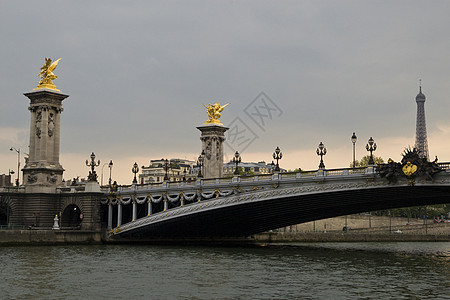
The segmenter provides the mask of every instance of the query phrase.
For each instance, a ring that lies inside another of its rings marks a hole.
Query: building
[[[12,186],[11,179],[11,175],[7,175],[4,174],[0,175],[0,187],[3,187]]]
[[[240,162],[238,165],[239,168],[241,168],[245,175],[253,175],[272,174],[274,169],[275,169],[275,164],[271,163],[267,164],[263,161],[257,163],[251,162]],[[224,163],[223,171],[224,177],[228,177],[234,175],[236,164],[232,161],[229,162],[225,164]],[[280,168],[280,172],[286,172],[286,170]]]
[[[139,175],[139,184],[146,184],[163,182],[166,175],[166,167],[167,169],[167,173],[168,181],[189,181],[196,180],[198,171],[195,161],[190,161],[190,160],[174,158],[166,161],[165,159],[151,160],[148,167],[142,166],[141,171]]]

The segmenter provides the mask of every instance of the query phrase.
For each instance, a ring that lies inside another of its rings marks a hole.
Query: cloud
[[[423,78],[423,90],[427,96],[426,111],[429,132],[430,150],[445,156],[447,134],[438,127],[446,122],[450,104],[446,99],[450,95],[448,65],[450,19],[446,16],[448,1],[434,1],[432,5],[415,1],[343,1],[338,3],[310,1],[229,1],[209,2],[205,1],[171,2],[134,1],[128,4],[118,1],[74,2],[52,2],[52,18],[42,18],[46,8],[39,2],[8,1],[0,5],[0,33],[3,39],[0,55],[5,58],[0,72],[2,97],[1,140],[8,149],[15,143],[25,149],[28,143],[26,133],[15,137],[10,128],[29,128],[28,100],[21,94],[33,89],[38,81],[37,75],[45,57],[62,58],[55,72],[59,77],[54,83],[64,92],[71,96],[63,102],[64,110],[61,120],[61,161],[65,161],[66,174],[71,177],[87,173],[82,164],[92,151],[103,157],[123,163],[123,180],[128,180],[131,166],[139,157],[143,163],[169,153],[182,157],[201,152],[197,127],[207,119],[201,103],[232,102],[222,115],[224,125],[242,114],[245,107],[263,90],[284,111],[282,116],[265,128],[264,132],[252,128],[259,137],[245,151],[244,160],[270,160],[274,148],[278,145],[285,154],[282,162],[289,168],[317,168],[315,149],[321,140],[329,149],[326,159],[327,167],[346,167],[351,159],[350,135],[356,131],[358,138],[359,155],[365,152],[363,140],[373,136],[379,145],[378,154],[386,157],[398,155],[406,146],[414,143],[416,105],[414,99],[418,91],[418,79]]]

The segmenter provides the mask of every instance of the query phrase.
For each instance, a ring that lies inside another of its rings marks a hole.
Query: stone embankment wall
[[[0,230],[0,245],[16,245],[25,244],[29,245],[34,244],[38,245],[49,244],[97,244],[101,243],[102,235],[100,231],[65,230]]]
[[[387,233],[400,231],[405,234],[450,234],[450,223],[434,223],[433,220],[426,220],[420,219],[380,216],[374,216],[362,214],[360,215],[352,215],[326,219],[290,226],[272,231],[275,232],[305,233],[317,232],[328,233],[342,232],[347,223],[348,233]]]
[[[414,242],[450,241],[450,223],[435,223],[431,220],[385,217],[376,217],[368,215],[350,215],[346,217],[345,216],[321,220],[287,227],[251,236],[256,242],[265,243],[318,242]],[[342,230],[347,223],[347,232]]]

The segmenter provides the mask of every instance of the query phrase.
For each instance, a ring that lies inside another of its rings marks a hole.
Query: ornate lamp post
[[[168,175],[169,165],[169,161],[170,160],[166,159],[164,161],[164,168],[165,172],[164,181],[168,181],[169,180]]]
[[[280,170],[279,165],[279,161],[282,157],[282,153],[278,146],[277,145],[277,149],[276,147],[274,154],[273,152],[273,157],[276,161],[275,169],[274,170],[275,172],[279,172]]]
[[[353,168],[355,168],[355,146],[357,139],[357,135],[356,137],[355,132],[353,132],[353,134],[351,138],[351,139],[353,146]]]
[[[137,162],[135,162],[132,168],[132,173],[134,173],[134,178],[132,183],[135,184],[137,184],[137,180],[136,175],[139,171],[139,168]]]
[[[235,168],[234,175],[239,175],[238,165],[241,161],[241,157],[238,151],[236,151],[232,160],[233,164],[234,162],[236,166]]]
[[[18,166],[17,169],[17,173],[16,186],[19,186],[19,182],[20,166],[20,155],[21,149],[16,149],[15,147],[11,147],[10,150],[11,151],[16,151],[18,155],[18,159],[17,162]]]
[[[199,156],[197,161],[197,165],[199,168],[198,176],[196,177],[201,178],[203,177],[202,173],[202,169],[204,161],[205,152],[203,149],[201,153]]]
[[[109,185],[111,188],[112,178],[112,172],[113,162],[111,159],[108,165],[109,171]]]
[[[370,137],[369,141],[368,139],[368,144],[366,146],[366,150],[370,152],[370,158],[368,164],[369,165],[374,165],[375,163],[373,157],[373,150],[374,152],[377,148],[377,146],[372,137]]]
[[[326,155],[327,151],[327,150],[322,142],[320,142],[316,151],[317,155],[321,156],[320,157],[320,160],[319,169],[325,169],[325,166],[323,160],[323,156]]]
[[[96,167],[100,166],[100,160],[97,161],[99,162],[95,162],[95,155],[93,151],[91,155],[90,154],[91,161],[90,163],[87,159],[86,162],[86,166],[91,167],[91,171],[89,172],[88,181],[97,181],[97,175],[95,170],[95,166]]]

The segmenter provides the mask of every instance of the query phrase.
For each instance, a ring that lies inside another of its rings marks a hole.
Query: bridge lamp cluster
[[[355,146],[357,139],[357,135],[356,137],[355,132],[353,132],[353,134],[351,138],[351,139],[353,146],[353,168],[355,168]]]
[[[370,165],[374,165],[375,163],[373,157],[373,152],[377,149],[377,145],[374,141],[372,137],[370,137],[369,141],[368,139],[368,144],[366,146],[366,150],[370,152],[370,158],[368,164]]]
[[[202,172],[202,168],[204,164],[204,160],[205,156],[206,155],[204,150],[202,150],[201,154],[199,156],[197,161],[197,165],[199,169],[198,175],[197,176],[198,178],[202,178],[203,177]]]
[[[323,160],[323,156],[326,155],[327,151],[327,150],[322,142],[320,142],[317,149],[316,150],[317,155],[320,156],[320,160],[319,169],[325,169],[325,166]]]
[[[241,163],[241,157],[238,151],[236,151],[232,160],[233,164],[234,162],[236,166],[235,168],[234,175],[239,175],[238,164]]]
[[[139,171],[139,168],[137,162],[135,162],[132,168],[132,173],[134,173],[134,178],[132,183],[135,184],[137,184],[137,180],[136,175]]]
[[[99,159],[96,163],[95,160],[96,156],[93,151],[90,156],[91,160],[90,163],[87,159],[86,162],[86,166],[90,167],[91,169],[91,170],[88,177],[88,181],[97,181],[97,175],[95,169],[95,167],[99,167],[100,165],[100,161]]]
[[[164,162],[164,168],[165,172],[164,181],[168,181],[169,179],[168,175],[168,171],[170,167],[170,161],[167,159],[165,159]]]
[[[280,170],[279,164],[279,160],[283,157],[283,155],[279,147],[277,145],[277,147],[274,152],[273,155],[273,159],[277,160],[276,161],[275,169],[274,170],[275,172],[279,172]]]

